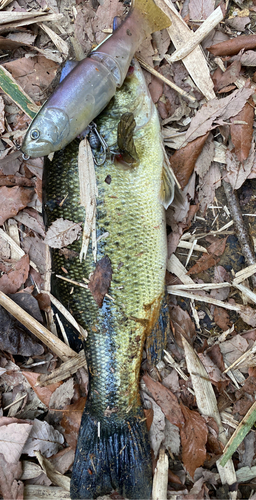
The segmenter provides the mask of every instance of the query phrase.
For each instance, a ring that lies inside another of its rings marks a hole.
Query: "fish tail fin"
[[[90,413],[89,405],[87,403],[83,415],[78,440],[72,474],[70,494],[72,499],[93,499],[100,495],[105,495],[116,489],[122,495],[131,499],[149,499],[151,495],[152,479],[151,453],[145,421],[141,408],[139,415],[128,416],[123,420],[118,420],[114,413],[100,421]]]
[[[147,20],[148,30],[147,36],[154,32],[161,30],[170,26],[171,25],[171,21],[169,17],[155,4],[154,0],[134,0],[133,7],[135,11],[139,11],[143,16],[144,20]]]

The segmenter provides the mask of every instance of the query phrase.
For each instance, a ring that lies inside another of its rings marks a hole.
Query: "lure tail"
[[[141,14],[143,16],[145,24],[147,23],[147,36],[156,31],[158,31],[168,27],[171,25],[171,21],[169,17],[155,4],[154,0],[134,0],[134,11]]]
[[[89,404],[87,404],[83,414],[77,446],[71,481],[71,499],[93,499],[100,495],[109,494],[112,490],[116,490],[128,499],[147,500],[151,497],[152,478],[151,455],[146,426],[142,411],[138,415],[128,416],[120,421],[114,413],[100,421],[93,417],[90,412]]]

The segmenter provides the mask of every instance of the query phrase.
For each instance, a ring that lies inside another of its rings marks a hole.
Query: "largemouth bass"
[[[135,0],[134,6],[122,24],[115,30],[114,34],[101,45],[97,51],[91,53],[90,56],[81,61],[61,83],[33,120],[28,129],[21,148],[24,153],[31,157],[45,156],[64,147],[85,130],[91,121],[103,110],[115,93],[117,88],[121,86],[126,76],[132,57],[144,39],[152,33],[170,26],[170,19],[155,5],[153,0]]]
[[[139,392],[139,375],[144,343],[146,338],[157,324],[163,302],[167,251],[166,238],[165,207],[172,201],[174,184],[165,161],[158,115],[147,88],[139,63],[135,62],[123,85],[116,93],[110,104],[97,120],[98,131],[115,154],[99,166],[95,166],[98,191],[97,204],[97,265],[94,261],[92,244],[90,243],[85,261],[80,262],[81,239],[67,247],[74,252],[68,260],[57,250],[53,250],[53,272],[75,281],[82,281],[90,276],[104,262],[108,276],[112,274],[110,287],[101,304],[97,303],[90,291],[78,287],[71,293],[73,285],[59,279],[55,282],[54,291],[80,324],[88,331],[86,351],[90,378],[90,389],[81,424],[71,482],[71,498],[95,498],[116,489],[125,496],[132,499],[149,499],[151,494],[152,473],[150,447]],[[60,217],[82,223],[86,214],[80,203],[78,167],[79,140],[75,140],[67,147],[54,155],[53,161],[45,160],[45,192],[47,198],[45,208],[49,223]],[[100,151],[93,153],[100,158]]]

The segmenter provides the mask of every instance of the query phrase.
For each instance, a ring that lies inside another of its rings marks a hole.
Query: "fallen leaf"
[[[247,340],[241,336],[242,335],[237,334],[230,340],[220,343],[220,349],[224,359],[224,361],[228,363],[228,367],[230,365],[240,357],[247,350],[249,346]]]
[[[39,451],[47,458],[56,453],[62,446],[64,442],[64,437],[59,431],[55,429],[45,421],[41,421],[37,419],[34,419],[32,429],[29,437],[22,451],[24,453],[30,456],[35,456],[35,450]]]
[[[151,397],[144,393],[144,399],[151,404],[151,408],[153,409],[153,418],[152,423],[149,430],[149,434],[150,444],[152,449],[154,453],[154,457],[156,458],[158,454],[161,445],[164,439],[165,420],[165,416],[163,412],[159,406]]]
[[[215,306],[217,307],[214,307],[213,316],[214,321],[218,327],[225,331],[229,328],[230,328],[231,324],[230,317],[228,312],[226,309],[219,307]]]
[[[183,310],[180,306],[171,305],[170,309],[170,319],[175,339],[179,347],[183,348],[182,338],[184,335],[188,342],[192,343],[195,338],[196,334],[195,326],[192,320],[187,311]]]
[[[211,47],[207,47],[207,50],[216,57],[217,56],[231,56],[237,54],[242,50],[254,49],[256,46],[256,35],[242,35],[217,44]]]
[[[215,193],[216,189],[221,186],[221,175],[219,167],[217,162],[212,162],[209,170],[203,178],[199,177],[199,189],[198,196],[200,204],[200,210],[203,215],[204,216],[209,205],[214,201]]]
[[[240,61],[242,66],[252,67],[256,66],[256,52],[253,50],[250,50],[243,52],[237,56],[233,56],[235,57],[239,57]]]
[[[209,132],[203,136],[199,137],[192,141],[188,143],[185,147],[181,148],[174,153],[170,158],[170,164],[180,184],[182,189],[186,186],[193,171],[195,167],[195,163],[202,150],[205,143],[209,134]]]
[[[93,296],[96,303],[97,303],[98,307],[102,307],[103,300],[110,286],[112,277],[112,271],[111,262],[108,256],[105,256],[97,262],[95,271],[92,274],[88,286]]]
[[[189,13],[190,19],[197,20],[206,20],[208,16],[210,16],[214,10],[215,6],[215,4],[214,0],[190,0],[188,10],[189,8]]]
[[[218,91],[231,84],[235,82],[237,79],[239,75],[241,68],[241,64],[240,60],[237,60],[233,62],[221,76],[218,80],[217,87],[216,85],[216,90]]]
[[[0,189],[0,225],[2,225],[7,219],[16,215],[21,209],[25,208],[32,199],[34,194],[34,189],[18,186],[10,187],[2,186]]]
[[[205,368],[212,383],[213,384],[217,387],[219,391],[221,391],[225,389],[229,383],[229,379],[224,375],[222,373],[220,370],[206,353],[199,353],[198,355]]]
[[[160,383],[155,381],[150,377],[146,373],[142,379],[146,385],[153,397],[156,402],[160,407],[168,420],[173,424],[181,428],[184,423],[184,419],[177,398],[170,390],[165,387]]]
[[[43,221],[43,217],[35,209],[31,208],[26,208],[18,213],[14,218],[18,221],[25,225],[40,235],[40,236],[45,237],[45,227]]]
[[[249,306],[241,306],[241,310],[239,312],[240,316],[243,320],[244,322],[253,327],[256,327],[256,311]]]
[[[0,417],[0,432],[1,454],[5,460],[9,464],[16,464],[18,461],[23,450],[25,444],[32,430],[33,425],[32,422],[9,417]]]
[[[61,425],[64,429],[65,438],[68,444],[71,448],[75,450],[77,442],[78,434],[80,427],[81,420],[86,401],[86,398],[82,397],[75,403],[66,407],[64,415],[61,421]]]
[[[67,448],[65,448],[50,458],[50,461],[53,465],[59,472],[63,474],[69,470],[72,465],[74,461],[75,451],[70,447]]]
[[[181,403],[180,405],[184,419],[184,425],[180,429],[182,452],[182,462],[192,478],[194,477],[194,473],[197,467],[202,466],[206,458],[206,450],[205,446],[207,441],[208,429],[204,419],[199,413],[188,408]]]
[[[254,112],[254,105],[253,100],[251,97],[238,114],[231,118],[231,123],[230,127],[231,137],[232,142],[235,148],[235,152],[237,157],[240,162],[244,162],[248,158],[252,143],[253,132]]]
[[[23,89],[35,102],[46,98],[44,93],[56,75],[57,70],[59,66],[57,63],[49,60],[41,55],[39,55],[34,57],[15,59],[3,65],[12,75],[17,82]],[[31,78],[31,74],[33,74],[33,78]]]
[[[230,183],[233,189],[239,189],[243,184],[247,178],[255,178],[256,174],[254,170],[255,156],[255,146],[254,141],[252,141],[250,150],[248,158],[241,163],[238,159],[236,154],[234,148],[231,150],[227,147],[226,154],[226,170],[223,171],[223,175],[225,176],[225,180]]]
[[[26,328],[2,307],[0,307],[0,349],[14,355],[29,356],[39,356],[44,353],[44,349],[43,345],[38,342],[35,336],[29,332]]]
[[[29,255],[24,255],[19,261],[12,263],[12,269],[8,272],[4,274],[0,277],[0,290],[6,294],[12,294],[16,293],[21,286],[27,280],[30,266],[29,261]]]
[[[81,231],[81,224],[78,224],[71,221],[61,218],[54,221],[51,225],[46,234],[44,242],[53,248],[61,248],[67,246],[72,243],[80,237]]]
[[[195,171],[199,176],[199,177],[203,178],[209,170],[214,158],[215,148],[212,134],[210,133],[207,138],[203,146],[202,150],[197,159],[195,165]]]
[[[0,490],[3,500],[23,500],[23,495],[24,485],[22,481],[18,481],[22,473],[22,467],[21,462],[15,463],[9,463],[5,460],[4,455],[0,452]]]
[[[55,390],[51,396],[50,400],[49,405],[50,408],[61,409],[65,407],[70,404],[70,402],[74,395],[74,378],[70,378],[66,381]]]
[[[27,372],[28,371],[22,371],[22,373],[26,378],[36,394],[41,401],[48,407],[49,407],[49,405],[50,399],[55,390],[61,385],[61,382],[59,382],[45,386],[42,387],[36,386],[37,381],[40,375],[40,373],[36,373],[31,371]]]
[[[187,274],[189,275],[192,274],[199,274],[199,273],[208,269],[213,266],[217,263],[219,259],[217,258],[219,257],[223,254],[225,249],[227,238],[228,237],[224,238],[220,238],[215,240],[207,249],[208,254],[204,254],[197,260],[196,264],[191,267]]]
[[[216,98],[212,99],[202,106],[202,107],[191,120],[190,126],[186,134],[186,140],[190,142],[197,138],[206,134],[210,130],[221,124],[237,114],[243,107],[249,97],[254,93],[253,89],[243,88],[236,90],[230,95],[221,99]]]

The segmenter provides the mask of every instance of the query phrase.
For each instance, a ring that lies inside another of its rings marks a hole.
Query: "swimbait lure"
[[[144,39],[152,33],[167,27],[171,24],[170,20],[155,4],[153,0],[135,0],[134,6],[124,21],[106,41],[101,45],[97,51],[93,52],[76,66],[61,83],[33,120],[29,127],[24,139],[21,149],[24,154],[33,157],[45,156],[64,147],[85,130],[89,124],[106,106],[115,93],[117,88],[121,87],[126,76],[132,57]]]

